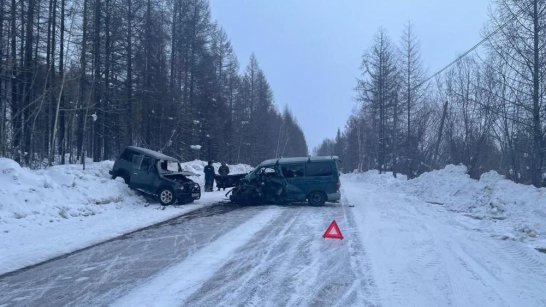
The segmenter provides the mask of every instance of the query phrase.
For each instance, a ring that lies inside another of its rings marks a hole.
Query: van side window
[[[120,159],[130,162],[132,162],[133,158],[134,155],[137,154],[135,151],[128,149],[126,149],[122,154],[120,157]]]
[[[281,169],[284,177],[286,178],[303,177],[304,175],[304,165],[298,164],[294,165],[282,165]]]
[[[329,162],[313,162],[307,164],[307,176],[314,176],[312,177],[321,176],[331,176],[332,174],[332,170],[331,163]]]

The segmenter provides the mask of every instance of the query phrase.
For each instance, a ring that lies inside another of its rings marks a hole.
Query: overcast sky
[[[407,22],[411,20],[420,42],[422,57],[426,70],[431,73],[445,65],[479,41],[488,16],[489,0],[270,0],[211,0],[212,16],[226,31],[232,42],[242,68],[246,66],[251,52],[255,54],[271,85],[277,105],[281,111],[286,104],[292,111],[305,133],[310,151],[327,137],[333,138],[338,128],[342,129],[352,109],[356,106],[354,89],[363,53],[371,46],[374,36],[380,27],[384,28],[393,41],[397,43]]]

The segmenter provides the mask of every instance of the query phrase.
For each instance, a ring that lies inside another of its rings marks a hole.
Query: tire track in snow
[[[469,284],[470,291],[476,291],[475,288],[487,289],[486,291],[481,290],[482,295],[488,298],[489,302],[493,302],[497,305],[511,306],[524,304],[529,305],[546,305],[543,288],[537,288],[535,283],[521,282],[527,280],[530,276],[540,284],[546,284],[546,258],[524,245],[514,241],[504,241],[489,237],[481,232],[472,231],[467,227],[465,218],[450,214],[444,216],[441,208],[418,208],[423,215],[429,215],[436,223],[430,223],[437,229],[449,224],[448,222],[461,228],[463,232],[456,231],[451,238],[441,238],[437,240],[443,245],[447,251],[449,262],[457,264],[460,271],[461,267],[463,272],[454,270],[453,275],[466,277],[465,284]],[[511,285],[506,285],[509,280]]]
[[[248,208],[215,206],[203,209],[191,215],[187,215],[157,226],[149,227],[141,231],[133,233],[69,255],[64,258],[53,260],[0,278],[0,306],[6,304],[13,306],[106,305],[132,288],[162,270],[191,256],[193,252],[203,247],[258,213],[262,208]],[[76,281],[86,278],[84,282]]]
[[[303,231],[297,223],[301,217],[302,208],[298,207],[283,208],[283,214],[271,223],[270,227],[264,229],[255,236],[254,240],[239,250],[237,254],[219,273],[203,286],[201,290],[188,300],[189,304],[196,306],[218,305],[223,306],[239,305],[252,306],[282,305],[281,301],[288,297],[294,284],[293,280],[297,273],[298,264],[309,264],[307,260],[310,253],[310,247],[309,240],[295,241],[291,239],[295,233]]]
[[[330,305],[347,306],[371,306],[371,283],[362,277],[361,266],[352,264],[353,257],[361,257],[365,254],[360,249],[360,241],[353,236],[354,221],[351,221],[351,214],[346,212],[344,206],[328,204],[322,207],[294,206],[284,207],[283,213],[255,236],[253,240],[240,249],[227,264],[184,303],[194,306],[322,306]],[[324,240],[322,235],[333,218],[337,219],[346,240]]]
[[[264,227],[280,213],[280,210],[273,209],[269,209],[261,212],[211,243],[180,263],[167,269],[148,282],[133,289],[130,293],[114,302],[111,306],[131,306],[144,305],[149,306],[156,305],[171,306],[184,304],[185,300],[189,297],[221,267],[231,254],[241,246],[245,245],[252,237],[254,234]]]
[[[351,208],[344,189],[342,189],[342,196],[341,204],[343,211],[344,217],[350,227],[346,233],[346,235],[349,239],[350,262],[352,270],[361,278],[354,282],[351,291],[347,292],[346,297],[337,303],[338,306],[359,305],[365,304],[371,306],[376,305],[379,300],[378,293],[374,279],[373,279],[371,267],[367,251],[360,236],[354,214]],[[348,294],[355,292],[355,298],[351,300],[349,299]]]
[[[496,279],[491,273],[485,270],[475,271],[479,267],[479,263],[469,258],[464,246],[473,240],[461,234],[461,230],[466,233],[469,228],[458,221],[452,219],[457,216],[443,208],[422,203],[413,198],[406,198],[409,202],[404,206],[405,214],[409,215],[416,219],[412,222],[419,224],[423,232],[419,235],[427,237],[431,248],[435,248],[439,266],[434,266],[435,275],[440,277],[438,282],[445,284],[443,288],[444,297],[438,296],[435,300],[445,300],[445,304],[459,306],[473,305],[472,299],[478,296],[485,297],[485,302],[499,306],[505,306],[510,305],[503,298],[498,286],[490,284]],[[427,295],[434,296],[435,292],[428,289]]]
[[[371,262],[371,267],[383,305],[453,305],[458,306],[481,305],[494,305],[498,306],[515,305],[538,306],[545,305],[543,286],[546,282],[544,275],[546,264],[542,256],[517,242],[500,241],[490,237],[485,233],[476,231],[476,222],[456,213],[448,212],[442,207],[429,205],[419,199],[394,192],[372,184],[348,181],[343,183],[350,201],[356,205],[355,212],[359,221],[358,225]]]

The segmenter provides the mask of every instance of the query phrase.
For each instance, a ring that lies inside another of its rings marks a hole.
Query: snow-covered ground
[[[411,306],[546,306],[546,256],[532,247],[540,245],[545,219],[544,190],[512,183],[493,172],[485,174],[480,181],[469,179],[463,166],[449,166],[445,169],[429,173],[411,181],[373,172],[343,176],[343,201],[337,214],[330,205],[328,210],[299,208],[301,216],[296,220],[286,219],[289,213],[269,208],[182,262],[164,271],[118,300],[116,305],[127,306],[140,302],[170,306],[188,304],[205,305],[221,305],[246,304],[263,306],[312,304]],[[325,227],[329,217],[338,219],[347,241],[329,244],[319,237],[320,229]],[[275,238],[269,238],[270,245],[258,259],[253,259],[265,238],[260,233],[276,224]],[[316,301],[321,295],[316,289],[329,292],[333,297]],[[338,251],[332,255],[328,250],[334,247]]]
[[[546,306],[546,254],[538,250],[544,247],[545,190],[513,183],[492,172],[483,175],[480,181],[469,179],[463,166],[449,166],[444,169],[425,174],[413,180],[370,172],[342,176],[342,203],[315,207],[298,204],[288,206],[208,207],[195,217],[137,233],[123,240],[108,243],[0,280],[0,305],[62,305],[249,306]],[[325,239],[321,236],[334,218],[344,235],[344,240]],[[129,189],[115,193],[136,198]],[[146,212],[164,212],[141,205]],[[203,165],[199,162],[194,169],[199,172]],[[209,197],[222,197],[220,192]],[[123,184],[106,180],[112,185]]]
[[[361,240],[366,246],[374,280],[377,285],[379,300],[383,305],[391,306],[546,306],[546,255],[532,247],[540,241],[539,223],[545,221],[543,200],[538,197],[544,191],[507,182],[494,174],[487,174],[479,181],[469,179],[464,173],[464,167],[449,166],[445,169],[429,173],[411,181],[394,180],[388,175],[378,175],[372,172],[359,175],[349,175],[344,178],[344,188],[348,202],[353,205]],[[503,207],[503,219],[499,219],[500,213],[491,209],[501,201],[511,205]],[[534,233],[520,230],[520,224],[532,226]],[[489,179],[494,176],[497,184],[493,186]],[[514,199],[526,199],[525,203]]]
[[[88,162],[85,170],[79,165],[62,165],[40,170],[33,170],[22,168],[12,160],[0,158],[0,274],[38,263],[69,252],[80,249],[141,228],[175,217],[225,199],[224,192],[203,193],[202,198],[192,204],[162,208],[159,204],[128,188],[121,179],[111,180],[108,172],[112,167],[114,161]],[[181,164],[185,169],[203,175],[204,161],[193,161]],[[251,168],[246,165],[229,166],[232,174],[248,172]],[[196,176],[191,179],[203,184],[205,176]],[[219,164],[214,165],[218,170]]]
[[[522,242],[532,247],[540,249],[546,249],[546,188],[538,188],[528,185],[517,184],[505,178],[494,171],[483,174],[479,180],[473,180],[466,174],[467,168],[461,165],[449,165],[442,169],[423,174],[419,177],[408,181],[401,175],[397,180],[390,174],[379,175],[375,170],[361,174],[354,174],[346,175],[345,179],[370,184],[379,185],[389,190],[413,196],[427,203],[443,207],[447,210],[476,220],[480,229],[492,236],[504,240],[512,240]]]

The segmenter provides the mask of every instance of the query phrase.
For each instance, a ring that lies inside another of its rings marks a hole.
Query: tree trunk
[[[100,160],[101,154],[101,148],[102,138],[99,132],[97,133],[100,129],[104,120],[102,110],[101,84],[102,86],[101,77],[101,71],[100,67],[101,61],[100,33],[101,29],[101,1],[95,1],[94,20],[94,35],[93,44],[94,70],[93,95],[96,106],[94,109],[96,116],[93,122],[93,131],[92,135],[93,139],[93,159],[96,163]]]
[[[133,105],[132,101],[133,93],[132,89],[133,83],[132,58],[133,54],[132,47],[132,26],[133,20],[132,15],[132,0],[127,0],[127,8],[128,12],[127,17],[128,28],[127,33],[127,64],[126,87],[127,92],[126,95],[127,102],[126,100],[127,116],[126,120],[127,126],[127,137],[126,141],[127,145],[132,145],[133,141],[133,123],[132,119],[134,118],[133,113]],[[172,76],[172,70],[171,73]]]
[[[12,130],[13,136],[12,147],[14,160],[21,164],[20,146],[22,129],[22,119],[19,97],[20,79],[20,75],[17,69],[17,32],[16,23],[17,17],[16,0],[11,0],[11,52],[10,57],[11,61],[10,65],[11,69],[11,102],[12,124]]]
[[[110,158],[110,139],[107,135],[113,135],[107,129],[107,124],[111,123],[110,118],[112,115],[110,114],[111,110],[111,90],[110,92],[111,84],[111,63],[112,59],[111,42],[111,11],[112,9],[110,0],[106,0],[106,15],[104,27],[105,35],[105,47],[104,90],[104,102],[103,104],[104,112],[102,112],[102,123],[101,130],[102,140],[101,144],[103,148],[101,160],[106,160]]]
[[[433,159],[432,160],[435,165],[438,161],[439,149],[443,133],[443,131],[447,114],[448,106],[448,102],[447,100],[444,104],[443,109],[438,135]]]
[[[35,0],[29,0],[29,3],[26,20],[26,27],[24,61],[24,100],[23,107],[24,105],[23,116],[24,116],[23,131],[24,146],[22,152],[24,156],[25,165],[30,165],[30,157],[29,153],[31,145],[30,142],[30,133],[31,129],[30,124],[30,116],[31,112],[30,105],[33,98],[33,78],[34,68],[33,57],[34,35],[34,22]]]
[[[65,80],[64,73],[64,58],[65,54],[64,47],[65,20],[65,0],[61,0],[61,14],[60,18],[61,22],[60,37],[60,44],[59,67],[59,79],[62,83],[60,87],[59,97],[60,105],[61,110],[59,110],[60,114],[59,135],[59,152],[61,155],[61,164],[65,164],[65,157],[66,149],[65,144],[66,114],[64,100],[64,84]]]
[[[394,111],[393,118],[393,131],[392,135],[393,151],[392,171],[395,178],[397,177],[398,157],[397,131],[398,127],[398,93],[396,93],[395,95],[394,108],[393,106]]]
[[[534,0],[533,9],[533,54],[534,58],[533,65],[533,93],[532,97],[533,101],[533,141],[534,139],[532,166],[532,184],[537,187],[542,186],[542,165],[543,161],[542,128],[540,106],[540,65],[539,58],[540,54],[539,43],[539,23],[538,0]]]
[[[85,118],[87,115],[87,111],[88,105],[87,100],[85,96],[86,78],[87,56],[87,30],[88,22],[87,18],[88,14],[88,0],[84,0],[83,12],[82,33],[82,38],[80,60],[80,70],[81,68],[79,84],[78,103],[78,112],[76,140],[77,146],[77,155],[81,160],[83,165],[85,161],[84,156],[84,128]]]
[[[1,114],[0,121],[0,156],[5,156],[5,151],[6,143],[5,145],[6,138],[5,134],[6,106],[6,101],[4,96],[3,79],[4,78],[0,78],[0,110]],[[4,71],[7,70],[7,66],[4,60],[4,16],[5,0],[0,0],[0,76],[4,76]]]

